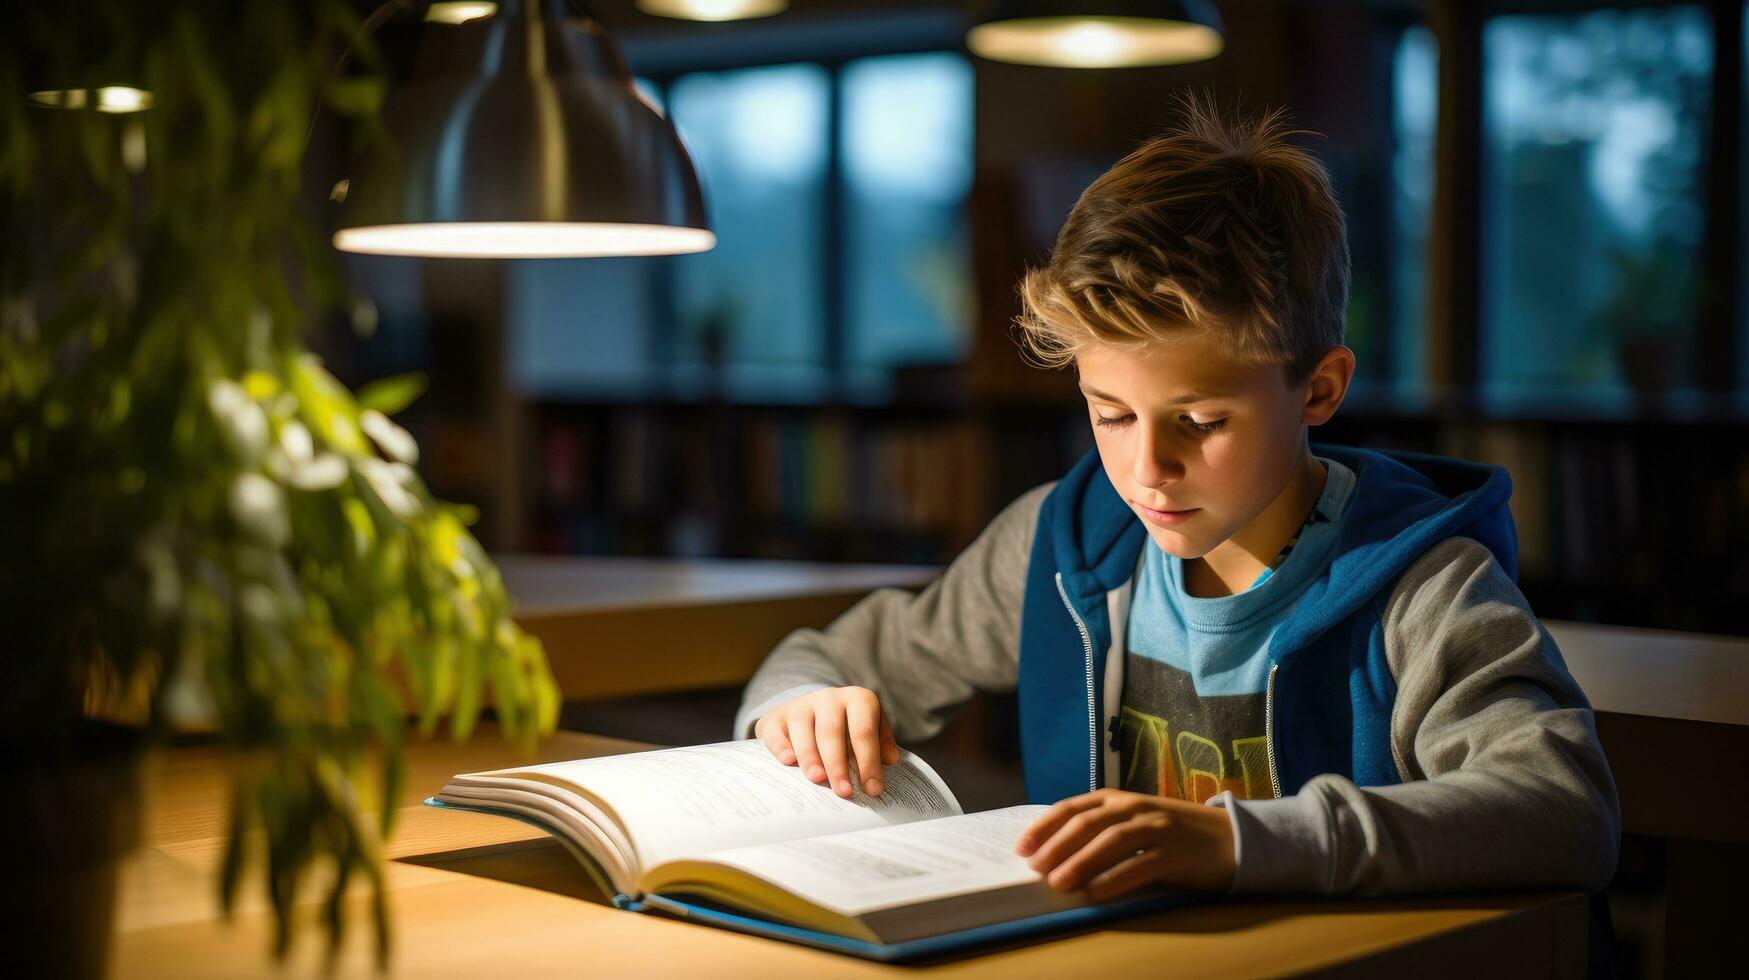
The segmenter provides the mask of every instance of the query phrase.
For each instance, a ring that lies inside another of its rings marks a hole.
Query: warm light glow
[[[1218,55],[1224,47],[1220,33],[1204,25],[1160,19],[1127,17],[1052,17],[999,21],[976,26],[967,34],[967,46],[976,54],[990,60],[1033,65],[1092,68],[1174,64],[1204,60]]]
[[[439,0],[430,5],[424,18],[428,21],[455,25],[492,16],[497,12],[498,3],[481,0]]]
[[[771,16],[787,8],[787,0],[638,0],[637,7],[644,12],[657,16],[700,21],[724,21]]]
[[[75,110],[89,108],[100,112],[122,114],[150,109],[155,102],[152,92],[136,88],[123,86],[107,86],[94,89],[44,90],[31,93],[27,97],[30,102],[41,107]]]
[[[48,90],[29,93],[27,97],[31,103],[48,108],[75,109],[85,108],[89,93],[84,89],[73,89],[69,90]]]
[[[442,222],[423,224],[382,225],[343,229],[334,234],[333,245],[343,251],[372,254],[459,258],[548,258],[669,255],[708,251],[716,245],[716,235],[705,229],[656,225],[565,222]]]
[[[1121,61],[1130,47],[1130,38],[1122,31],[1108,24],[1097,22],[1086,22],[1074,26],[1064,31],[1055,38],[1056,48],[1065,61],[1075,64],[1110,64]]]
[[[101,112],[124,113],[140,111],[150,107],[152,100],[151,93],[131,87],[111,86],[97,89],[96,109]]]

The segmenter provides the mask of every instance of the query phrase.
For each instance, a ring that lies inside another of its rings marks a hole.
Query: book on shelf
[[[910,959],[1172,907],[1190,900],[1181,893],[1149,891],[1102,904],[1090,902],[1084,892],[1055,891],[1012,848],[1021,831],[1046,808],[1033,804],[965,814],[944,781],[920,758],[908,751],[882,771],[883,793],[872,798],[859,789],[847,801],[776,760],[760,741],[750,740],[644,752],[458,775],[427,804],[519,818],[557,837],[620,909],[675,915],[693,921],[882,960]]]

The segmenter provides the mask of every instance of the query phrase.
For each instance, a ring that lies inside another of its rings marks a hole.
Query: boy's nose
[[[1138,484],[1147,487],[1158,487],[1177,482],[1184,476],[1184,466],[1179,456],[1160,440],[1143,440],[1135,460],[1133,475]]]

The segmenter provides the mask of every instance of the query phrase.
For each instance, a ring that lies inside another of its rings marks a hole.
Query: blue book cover
[[[912,961],[961,952],[1175,908],[1196,901],[1196,896],[1182,893],[1150,893],[1108,903],[1060,910],[1050,913],[894,943],[874,943],[765,918],[691,896],[646,894],[635,898],[617,890],[593,860],[564,835],[537,818],[493,808],[471,806],[428,798],[425,805],[447,809],[464,810],[519,820],[553,836],[570,852],[616,907],[630,911],[661,914],[688,921],[884,962]]]

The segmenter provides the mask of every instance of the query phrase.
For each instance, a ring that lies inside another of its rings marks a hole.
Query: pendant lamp
[[[31,104],[45,108],[68,109],[86,109],[104,113],[119,114],[143,111],[152,107],[155,99],[150,91],[129,86],[107,85],[89,88],[54,89],[31,92],[27,97]]]
[[[1224,45],[1219,16],[1208,0],[1002,0],[980,19],[966,36],[971,52],[990,60],[1032,65],[1096,68],[1176,64],[1210,59],[1221,52]]]
[[[636,8],[648,14],[677,19],[717,22],[757,18],[778,14],[787,8],[788,0],[637,0]]]
[[[671,123],[638,94],[617,46],[595,21],[571,14],[567,0],[501,0],[492,13],[455,23],[428,23],[411,80],[387,99],[382,116],[387,135],[347,185],[334,246],[344,251],[431,257],[510,258],[680,254],[707,250],[715,246],[694,168]]]

